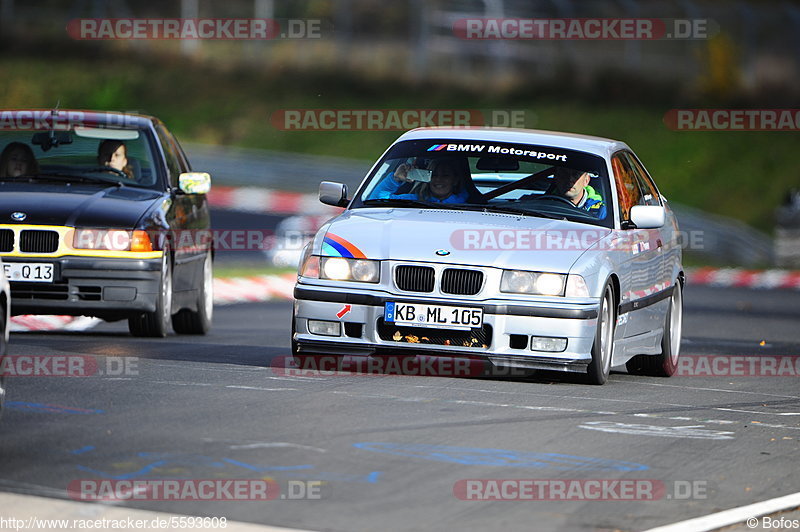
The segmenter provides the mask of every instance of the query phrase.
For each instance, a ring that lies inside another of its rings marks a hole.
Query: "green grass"
[[[294,268],[280,268],[269,266],[259,266],[232,264],[221,265],[218,263],[214,265],[214,277],[224,278],[237,277],[246,277],[266,275],[277,275],[294,274],[297,270]]]
[[[272,112],[285,109],[355,108],[360,109],[524,109],[527,127],[593,134],[624,140],[636,151],[669,199],[713,213],[734,217],[768,232],[773,226],[773,213],[788,188],[798,184],[797,133],[725,132],[674,132],[661,122],[666,111],[681,104],[647,105],[604,102],[599,94],[592,101],[556,99],[552,94],[545,98],[519,91],[495,95],[435,85],[406,85],[398,81],[362,80],[353,76],[338,75],[330,68],[298,72],[283,68],[268,70],[252,66],[223,68],[194,63],[183,58],[100,54],[96,48],[85,47],[79,56],[73,48],[58,56],[26,55],[24,50],[1,54],[0,71],[6,74],[0,86],[0,98],[5,108],[52,107],[58,100],[63,108],[141,111],[158,116],[184,141],[331,155],[373,160],[401,133],[396,131],[280,131],[269,122]]]

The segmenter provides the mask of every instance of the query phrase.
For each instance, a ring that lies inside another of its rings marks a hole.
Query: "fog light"
[[[308,329],[311,334],[329,336],[340,336],[340,323],[332,321],[312,320],[308,320]]]
[[[534,336],[531,339],[531,350],[537,351],[556,352],[561,352],[565,350],[567,345],[567,338],[540,337]]]

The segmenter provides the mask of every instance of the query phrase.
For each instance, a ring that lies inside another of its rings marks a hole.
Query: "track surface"
[[[204,338],[171,336],[164,340],[132,339],[122,323],[103,324],[87,333],[23,333],[11,335],[11,355],[93,355],[102,363],[110,357],[123,357],[135,364],[123,375],[80,377],[17,377],[10,382],[9,407],[0,424],[0,490],[66,499],[70,481],[88,478],[274,478],[286,494],[289,480],[323,480],[320,500],[122,503],[132,507],[316,530],[549,530],[642,529],[799,491],[800,396],[797,377],[677,377],[662,379],[614,373],[605,387],[591,387],[559,375],[540,374],[524,378],[488,379],[333,373],[319,376],[288,376],[270,367],[275,359],[288,356],[290,302],[223,306],[216,311],[214,332]],[[800,355],[800,293],[689,287],[686,292],[686,318],[683,355]],[[651,479],[665,483],[666,495],[654,501],[461,501],[452,494],[457,481],[475,478],[578,479]],[[679,500],[689,482],[707,489],[689,500]],[[532,453],[554,453],[576,457],[565,462]]]

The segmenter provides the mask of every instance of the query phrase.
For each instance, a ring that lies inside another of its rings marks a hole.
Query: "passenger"
[[[605,218],[606,214],[606,207],[600,195],[589,184],[591,177],[590,173],[563,167],[558,167],[555,172],[553,182],[548,190],[548,194],[555,194],[566,198],[578,208],[587,211],[594,216],[598,218]]]
[[[428,166],[427,170],[431,171],[430,182],[418,181],[409,178],[409,174],[415,167],[405,164],[400,164],[392,175],[382,181],[374,191],[373,197],[383,199],[407,199],[420,200],[441,203],[465,203],[470,195],[466,189],[466,176],[463,171],[459,160],[452,158],[437,158],[432,160]],[[410,193],[402,194],[395,193],[403,184],[408,182],[415,183]]]
[[[124,143],[118,140],[108,139],[100,143],[98,150],[98,164],[101,166],[108,166],[120,171],[124,172],[129,179],[134,179],[134,175],[133,170],[128,163],[127,154],[127,149]]]
[[[10,142],[4,149],[0,155],[0,177],[15,177],[34,174],[38,173],[38,164],[31,148],[26,144],[19,142]]]

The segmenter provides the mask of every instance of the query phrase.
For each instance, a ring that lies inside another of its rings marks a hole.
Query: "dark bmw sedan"
[[[77,111],[14,110],[0,112],[0,255],[11,288],[11,314],[55,314],[95,316],[110,321],[127,319],[132,335],[164,337],[170,326],[179,334],[204,334],[210,329],[213,307],[212,273],[213,247],[206,194],[211,186],[208,173],[194,172],[176,139],[157,118],[139,115]]]

